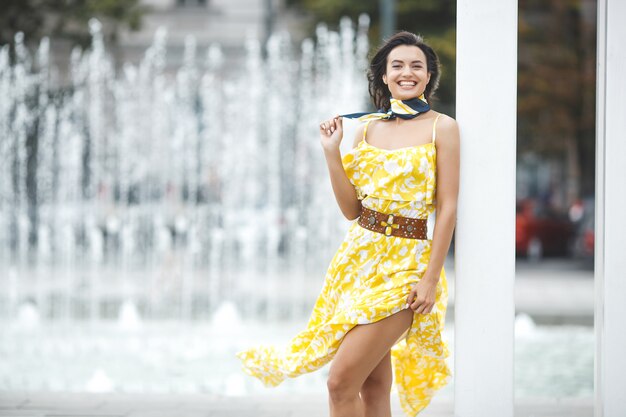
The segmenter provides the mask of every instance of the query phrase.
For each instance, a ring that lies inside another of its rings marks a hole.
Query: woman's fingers
[[[342,126],[343,121],[342,116],[341,118],[338,114],[335,118],[337,128],[339,129],[343,129],[343,124]]]
[[[330,135],[337,129],[336,124],[334,119],[330,119],[330,120],[325,121],[320,124],[320,130],[322,130],[325,134]]]
[[[417,293],[415,289],[412,289],[410,293],[405,307],[411,308],[415,313],[422,314],[428,314],[433,308],[434,304],[429,302],[425,299],[420,298]]]
[[[407,303],[406,306],[409,307],[411,306],[416,296],[416,292],[415,289],[411,289],[411,290],[407,299]]]
[[[425,302],[420,303],[415,309],[414,307],[414,312],[420,314],[427,314],[431,312],[433,307],[433,304]]]
[[[425,312],[426,308],[426,304],[421,304],[413,311],[418,314],[423,314]]]
[[[334,133],[334,132],[338,130],[342,130],[343,126],[342,125],[342,118],[338,115],[330,119],[325,121],[320,124],[320,130],[321,130],[328,135],[330,135]]]

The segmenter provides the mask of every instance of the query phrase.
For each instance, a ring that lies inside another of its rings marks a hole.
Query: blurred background
[[[256,0],[108,0],[104,1],[2,0],[0,6],[0,322],[0,390],[103,392],[205,392],[236,396],[254,393],[325,392],[326,369],[285,382],[279,390],[269,390],[241,372],[233,352],[254,343],[285,343],[305,324],[331,258],[349,225],[336,206],[317,136],[317,122],[337,113],[370,110],[365,73],[369,54],[387,37],[401,29],[421,34],[441,57],[442,77],[433,108],[455,117],[455,74],[456,1]],[[516,397],[589,398],[593,396],[593,301],[596,0],[519,0],[516,249]],[[454,337],[454,248],[446,263],[450,286],[446,334],[452,349]],[[452,383],[441,394],[452,398]],[[355,129],[354,122],[347,122],[347,136]],[[475,62],[489,72],[489,62]]]

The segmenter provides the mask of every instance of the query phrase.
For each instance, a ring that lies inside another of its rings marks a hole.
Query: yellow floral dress
[[[329,266],[323,285],[305,329],[294,337],[283,350],[273,346],[258,346],[237,353],[245,372],[260,379],[267,386],[277,386],[287,377],[294,377],[319,369],[333,358],[345,334],[356,325],[376,322],[404,309],[411,288],[423,276],[429,261],[432,241],[389,236],[363,228],[354,220]],[[436,179],[435,118],[432,142],[421,145],[389,150],[378,148],[365,141],[367,125],[361,142],[342,157],[343,166],[363,205],[374,210],[408,217],[427,218],[435,209],[434,202]],[[448,295],[446,276],[442,269],[436,292],[437,296],[435,305],[429,314],[414,314],[412,325],[391,349],[391,356],[394,378],[402,408],[407,415],[415,416],[429,403],[436,390],[446,385],[451,375],[446,359],[449,355],[448,343],[442,338]]]

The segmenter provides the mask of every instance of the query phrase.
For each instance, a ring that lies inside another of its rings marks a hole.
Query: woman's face
[[[388,87],[392,97],[399,100],[405,100],[418,97],[424,92],[430,79],[430,74],[427,69],[427,60],[425,54],[419,47],[410,45],[400,45],[391,50],[387,58],[386,72],[383,76],[383,81]]]

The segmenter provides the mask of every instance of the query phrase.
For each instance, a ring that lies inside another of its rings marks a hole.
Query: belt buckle
[[[399,224],[393,223],[394,219],[394,215],[393,214],[389,214],[386,223],[385,221],[381,221],[381,225],[385,227],[385,232],[383,233],[387,236],[389,236],[393,233],[393,229],[397,229],[399,228]]]

